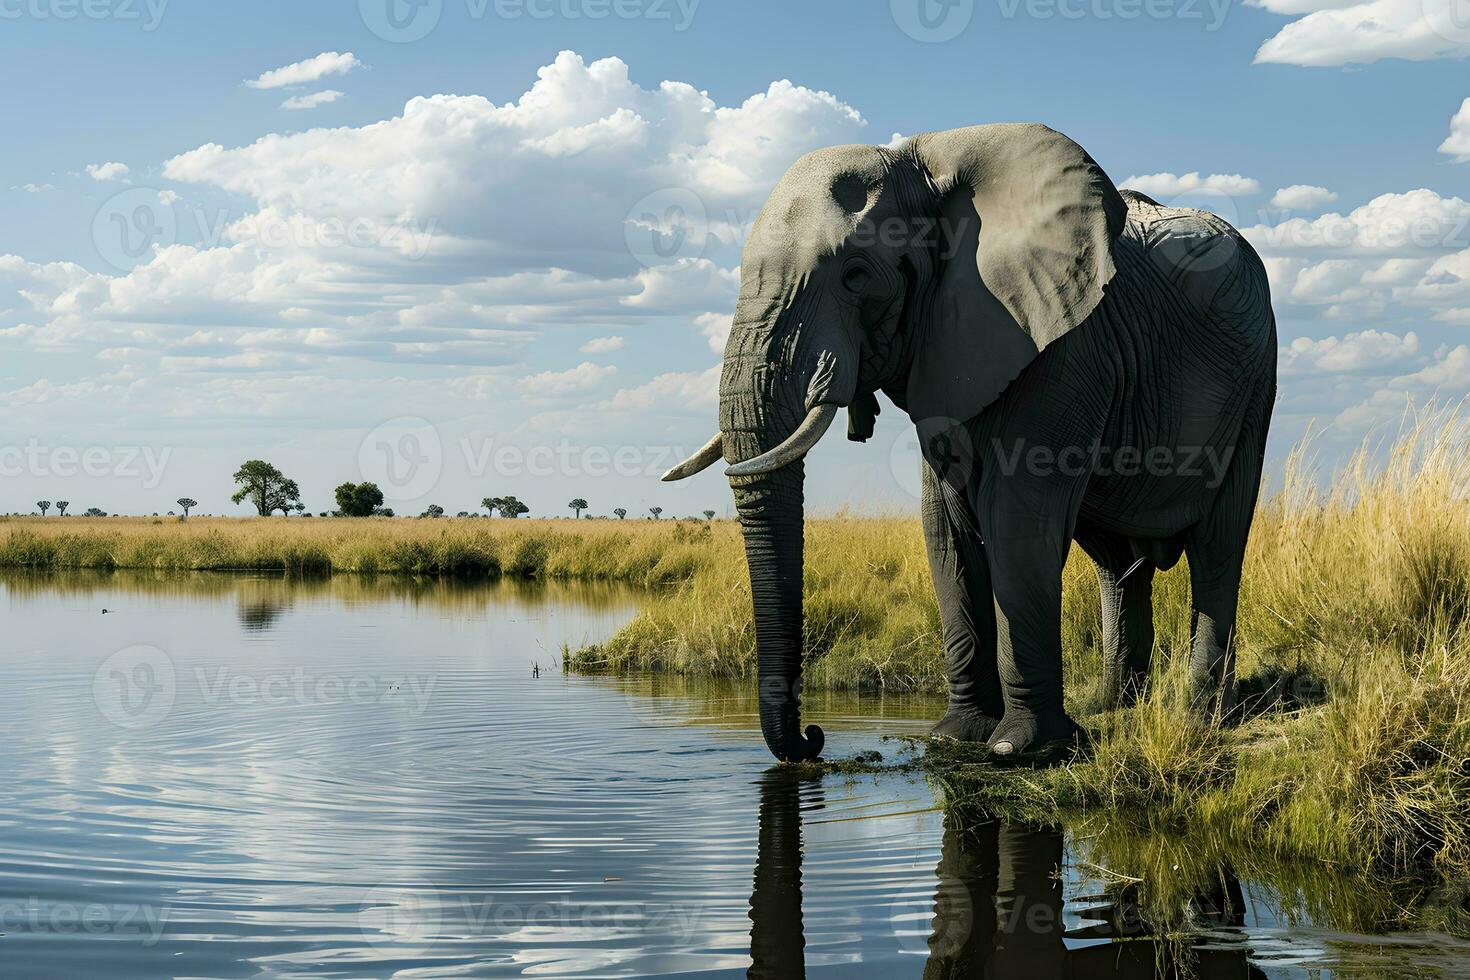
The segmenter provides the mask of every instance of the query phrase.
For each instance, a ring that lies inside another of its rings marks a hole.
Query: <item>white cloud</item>
[[[1313,185],[1296,184],[1278,189],[1270,200],[1270,205],[1275,208],[1306,211],[1316,211],[1337,200],[1339,195],[1324,187]]]
[[[569,395],[585,393],[602,385],[619,372],[616,366],[610,365],[599,365],[589,362],[583,362],[575,367],[561,371],[545,371],[520,379],[519,386],[528,396],[538,398],[563,398]]]
[[[49,183],[38,184],[29,182],[18,187],[12,187],[12,190],[20,190],[26,193],[35,194],[54,191],[58,188]]]
[[[1439,152],[1452,155],[1458,163],[1470,162],[1470,98],[1466,98],[1458,111],[1451,119],[1449,135],[1438,148]]]
[[[588,341],[579,348],[579,352],[591,354],[611,353],[622,349],[627,345],[623,337],[614,335],[615,336],[599,337]]]
[[[768,190],[797,156],[814,147],[855,141],[863,124],[860,114],[831,95],[780,81],[736,107],[721,107],[687,83],[667,81],[650,91],[631,82],[626,63],[612,57],[587,64],[574,52],[562,52],[517,101],[499,104],[479,96],[437,95],[410,100],[401,115],[370,125],[268,135],[237,149],[209,143],[165,161],[163,173],[170,180],[217,185],[284,214],[305,213],[313,219],[432,222],[461,262],[494,272],[551,266],[600,275],[631,269],[630,215],[648,195],[682,193],[715,224],[733,215],[737,224],[755,213]],[[692,242],[684,257],[721,242]]]
[[[721,365],[717,364],[705,370],[697,372],[672,372],[663,374],[640,386],[620,390],[601,407],[621,411],[639,411],[654,410],[667,413],[709,410],[717,405]]]
[[[1261,189],[1259,182],[1254,179],[1235,174],[1212,174],[1204,176],[1197,172],[1190,172],[1179,176],[1169,171],[1154,174],[1130,176],[1118,186],[1136,190],[1154,198],[1164,200],[1190,194],[1209,196],[1241,196],[1259,193]]]
[[[179,199],[179,195],[171,189],[163,189],[158,191],[157,196],[160,203],[166,206],[176,203]]]
[[[122,179],[130,173],[130,169],[126,164],[118,162],[107,162],[100,164],[88,164],[85,169],[89,176],[98,181],[108,181]]]
[[[1333,0],[1262,0],[1261,4],[1274,12],[1305,15],[1291,22],[1259,47],[1254,62],[1307,66],[1341,66],[1349,64],[1370,64],[1389,57],[1417,61],[1443,58],[1456,59],[1470,55],[1470,26],[1464,22],[1463,0],[1382,0],[1344,5]]]
[[[336,101],[344,96],[343,92],[331,89],[320,91],[303,95],[289,97],[281,103],[281,108],[288,110],[308,110],[324,104],[328,104]]]
[[[1412,330],[1401,337],[1391,333],[1366,330],[1339,337],[1332,336],[1317,340],[1303,337],[1297,338],[1280,350],[1279,371],[1284,376],[1314,373],[1333,374],[1373,373],[1382,375],[1406,365],[1420,357],[1420,340]]]
[[[708,312],[697,315],[694,319],[694,324],[707,339],[710,347],[715,353],[723,354],[732,323],[732,316],[727,313]]]
[[[1241,230],[1258,250],[1267,255],[1303,254],[1392,255],[1430,254],[1452,248],[1470,247],[1470,203],[1458,197],[1445,197],[1423,188],[1402,193],[1382,194],[1345,216],[1334,212],[1314,219],[1294,218],[1272,226],[1258,225]]]
[[[273,89],[316,82],[327,76],[344,75],[363,64],[351,52],[343,53],[332,51],[319,54],[311,58],[265,72],[256,78],[245,82],[246,86],[257,89]]]

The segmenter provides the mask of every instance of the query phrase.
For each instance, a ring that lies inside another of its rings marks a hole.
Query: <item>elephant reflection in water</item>
[[[1190,950],[1184,964],[1161,959],[1130,891],[1118,896],[1073,898],[1086,907],[1079,915],[1096,923],[1066,929],[1060,868],[1064,858],[1063,836],[1058,830],[992,820],[962,830],[946,818],[927,961],[922,975],[928,980],[946,978],[1114,978],[1128,980],[1166,976],[1252,980],[1266,975],[1246,959],[1245,950]],[[801,776],[777,769],[767,773],[762,783],[758,853],[751,904],[751,978],[800,978],[805,976],[802,892]],[[1222,867],[1214,893],[1198,895],[1192,905],[1197,916],[1218,927],[1243,925],[1244,899],[1237,879]]]

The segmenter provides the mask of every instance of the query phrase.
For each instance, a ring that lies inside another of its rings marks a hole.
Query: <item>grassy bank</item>
[[[1401,437],[1383,466],[1360,456],[1326,488],[1295,464],[1280,492],[1262,503],[1249,551],[1239,625],[1239,674],[1254,698],[1253,719],[1224,733],[1199,728],[1183,702],[1183,669],[1188,640],[1188,578],[1182,566],[1156,579],[1158,646],[1152,695],[1140,708],[1108,715],[1088,711],[1099,663],[1097,593],[1092,567],[1079,555],[1067,566],[1064,628],[1069,706],[1096,737],[1089,760],[1042,773],[1004,775],[961,758],[946,760],[940,777],[951,800],[1042,815],[1064,810],[1136,815],[1153,827],[1191,827],[1277,853],[1388,876],[1431,875],[1439,882],[1470,880],[1470,436],[1465,419],[1440,416]],[[175,521],[29,518],[0,522],[0,565],[64,568],[233,569],[495,575],[623,582],[655,588],[639,616],[607,642],[572,654],[572,667],[584,671],[658,670],[695,676],[752,677],[754,640],[739,530],[728,522],[272,519]],[[806,575],[808,676],[813,691],[855,688],[923,692],[941,688],[939,624],[916,520],[839,517],[809,522]]]

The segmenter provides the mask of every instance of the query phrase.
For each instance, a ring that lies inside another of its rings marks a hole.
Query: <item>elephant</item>
[[[1216,722],[1229,720],[1235,705],[1233,639],[1245,547],[1258,494],[1276,385],[1275,322],[1264,265],[1246,240],[1222,218],[1201,210],[1164,206],[1142,193],[1118,189],[1082,146],[1041,123],[1004,123],[922,134],[890,147],[848,145],[815,150],[794,162],[763,204],[742,251],[739,291],[720,378],[718,434],[663,479],[685,479],[723,458],[741,523],[753,602],[762,736],[782,761],[813,760],[825,744],[819,727],[800,728],[803,616],[804,458],[845,406],[852,440],[872,436],[880,391],[915,425],[922,462],[922,523],[942,624],[949,703],[934,735],[983,743],[997,763],[1044,759],[1077,742],[1079,729],[1064,707],[1061,638],[1062,570],[1073,540],[1093,559],[1101,586],[1106,708],[1135,700],[1148,676],[1153,644],[1151,579],[1187,556],[1193,604],[1189,669],[1198,709]]]

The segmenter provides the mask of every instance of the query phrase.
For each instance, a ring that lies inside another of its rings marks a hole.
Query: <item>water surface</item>
[[[747,690],[652,676],[619,680],[562,675],[561,650],[606,636],[635,612],[637,594],[611,587],[452,583],[343,576],[297,583],[263,576],[111,574],[0,576],[0,738],[8,761],[0,792],[0,968],[11,976],[601,977],[638,975],[1136,977],[1178,964],[1205,977],[1460,976],[1465,947],[1443,936],[1364,937],[1288,915],[1280,890],[1237,877],[1226,864],[1186,900],[1191,939],[1155,943],[1149,918],[1131,903],[1127,872],[1091,864],[1087,842],[1063,828],[945,818],[929,785],[903,777],[800,779],[770,766]],[[939,709],[927,699],[813,697],[807,713],[828,730],[830,752],[893,751],[883,734],[922,732]]]

